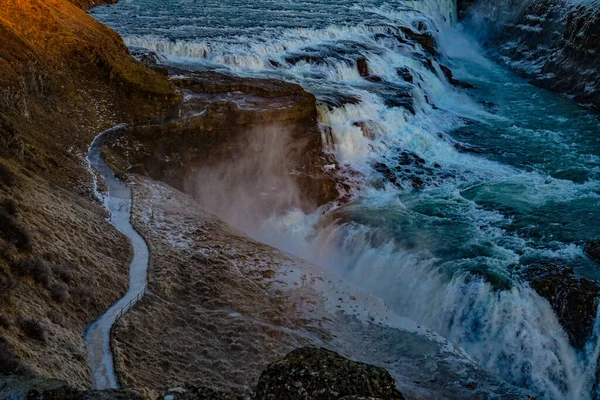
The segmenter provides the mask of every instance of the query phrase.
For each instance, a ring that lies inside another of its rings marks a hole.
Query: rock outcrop
[[[317,123],[316,98],[297,85],[276,80],[243,78],[213,72],[199,73],[187,73],[186,77],[176,77],[173,82],[186,91],[186,100],[179,110],[180,117],[156,124],[137,126],[123,137],[115,139],[111,147],[120,154],[119,169],[127,171],[140,172],[196,196],[201,204],[218,213],[223,201],[212,204],[215,200],[206,196],[216,194],[234,200],[239,197],[252,201],[260,199],[262,209],[267,213],[299,206],[311,210],[338,198],[337,182],[326,170],[326,165],[335,165],[335,159],[323,152],[322,135]],[[218,193],[220,184],[228,187],[227,193]],[[239,208],[237,204],[231,203],[230,208]]]
[[[261,375],[256,390],[255,400],[272,400],[283,399],[294,400],[315,399],[326,400],[349,399],[363,399],[400,400],[405,398],[396,388],[394,380],[385,369],[349,360],[332,351],[321,348],[305,347],[293,351],[283,359],[268,366]]]
[[[600,108],[600,5],[597,1],[544,0],[524,0],[519,2],[498,0],[478,0],[474,1],[463,1],[460,5],[464,11],[463,15],[474,24],[476,30],[488,32],[487,44],[494,49],[499,58],[520,73],[530,78],[534,84],[569,96],[579,103],[592,107],[598,112]]]
[[[548,301],[555,312],[561,324],[567,333],[573,346],[579,348],[583,348],[591,334],[593,329],[598,307],[598,302],[600,295],[600,285],[585,279],[575,277],[573,269],[550,264],[540,264],[528,267],[524,275],[532,287],[537,293]]]

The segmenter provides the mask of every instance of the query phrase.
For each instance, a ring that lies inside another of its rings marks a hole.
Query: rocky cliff
[[[486,43],[500,59],[518,72],[530,78],[534,84],[565,94],[580,103],[593,108],[598,112],[600,105],[600,1],[568,0],[514,0],[510,1],[490,0],[464,0],[459,2],[459,8],[467,26],[471,26],[474,32],[485,32],[483,39]]]
[[[337,164],[334,157],[324,152],[323,134],[317,122],[316,98],[298,85],[270,79],[241,78],[214,72],[193,73],[178,70],[173,82],[185,92],[185,99],[174,118],[153,124],[138,125],[130,129],[129,133],[112,142],[111,147],[119,155],[116,167],[122,171],[142,173],[192,195],[204,206],[226,219],[236,219],[235,214],[250,212],[259,214],[256,220],[267,218],[275,212],[296,207],[311,211],[338,198],[339,193],[334,175]]]

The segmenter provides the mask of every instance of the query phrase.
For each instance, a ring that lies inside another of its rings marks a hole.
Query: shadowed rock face
[[[598,112],[600,105],[600,4],[596,1],[540,0],[521,0],[517,1],[495,0],[464,0],[459,3],[459,9],[467,20],[476,24],[476,30],[489,32],[488,45],[493,48],[499,57],[518,72],[532,79],[533,84],[571,96],[579,103],[591,106]]]
[[[122,167],[132,166],[130,170],[144,173],[188,193],[198,193],[206,197],[217,191],[227,189],[226,197],[230,199],[237,196],[231,189],[237,189],[238,197],[264,201],[263,209],[270,211],[297,206],[309,210],[336,199],[338,195],[335,180],[326,173],[324,165],[336,164],[334,160],[323,152],[322,133],[317,125],[316,98],[297,85],[276,80],[242,78],[211,72],[207,72],[174,79],[174,83],[185,90],[187,99],[178,111],[181,117],[162,124],[140,126],[133,129],[130,134],[112,145],[124,157]],[[220,212],[209,203],[217,201],[212,197],[199,202],[215,212]],[[232,204],[230,208],[239,208],[239,204]]]
[[[572,269],[550,264],[540,264],[529,267],[525,272],[525,277],[538,294],[549,302],[556,314],[561,324],[567,333],[572,344],[578,348],[583,348],[593,329],[597,311],[600,288],[596,283],[575,277]]]
[[[272,364],[262,373],[257,386],[255,400],[267,400],[286,399],[291,400],[320,399],[324,400],[345,399],[404,399],[403,395],[396,389],[394,380],[386,370],[382,368],[349,360],[332,351],[320,348],[306,347],[292,351],[282,360]]]

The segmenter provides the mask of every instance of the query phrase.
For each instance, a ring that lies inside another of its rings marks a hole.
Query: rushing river
[[[373,0],[232,0],[125,0],[114,6],[96,7],[94,16],[118,31],[129,46],[156,50],[168,62],[194,69],[216,69],[248,76],[267,76],[297,82],[318,97],[321,124],[331,127],[334,144],[328,148],[341,164],[352,170],[356,191],[350,203],[309,215],[294,210],[271,218],[255,236],[332,270],[382,299],[396,311],[456,342],[493,374],[550,399],[596,399],[597,335],[593,335],[584,350],[574,350],[547,301],[538,296],[518,275],[522,264],[548,262],[572,266],[578,275],[598,281],[598,268],[583,255],[582,243],[600,237],[600,126],[598,119],[565,98],[534,87],[490,60],[465,28],[457,23],[454,0],[393,1]],[[414,31],[432,33],[439,43],[439,62],[453,69],[456,78],[476,86],[472,89],[455,88],[446,80],[439,64],[427,65],[427,50],[415,43],[399,28],[411,26]],[[366,58],[371,74],[383,79],[368,81],[359,75],[355,60]],[[367,136],[355,122],[368,122],[372,132]]]

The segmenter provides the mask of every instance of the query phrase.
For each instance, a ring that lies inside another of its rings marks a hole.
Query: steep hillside
[[[132,254],[125,240],[108,224],[104,210],[92,196],[90,175],[84,157],[90,142],[98,132],[119,122],[145,120],[173,106],[180,98],[167,79],[135,61],[117,34],[88,16],[82,9],[66,0],[5,0],[0,8],[0,374],[17,373],[61,378],[76,386],[85,387],[90,381],[85,346],[82,336],[85,325],[115,300],[126,288],[128,260]],[[78,1],[77,5],[84,8],[96,2]]]

